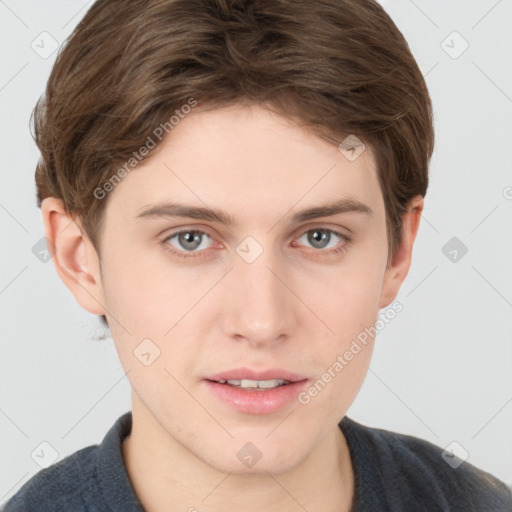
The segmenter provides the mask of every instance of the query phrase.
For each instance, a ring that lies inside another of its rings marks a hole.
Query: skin
[[[275,413],[258,415],[239,412],[221,402],[206,389],[203,377],[245,365],[257,369],[280,367],[303,374],[315,382],[367,327],[374,326],[380,309],[392,304],[408,272],[423,205],[423,197],[414,197],[404,218],[402,245],[389,263],[384,204],[371,147],[352,162],[332,144],[260,106],[235,106],[209,111],[195,110],[177,125],[153,156],[127,175],[110,194],[101,241],[101,261],[78,221],[68,216],[59,199],[49,198],[41,203],[45,235],[58,248],[53,259],[58,273],[83,308],[96,315],[106,314],[121,362],[132,387],[133,430],[122,446],[126,467],[136,493],[147,511],[187,510],[214,511],[236,510],[255,511],[349,510],[354,496],[354,476],[347,444],[338,424],[354,401],[368,370],[373,349],[373,338],[306,406],[297,401]],[[186,218],[135,219],[138,212],[159,201],[175,201],[225,210],[238,221],[230,227],[215,222]],[[372,208],[372,215],[352,212],[291,224],[290,217],[300,210],[342,198],[354,198]],[[135,348],[147,337],[160,348],[160,356],[148,367],[133,355]],[[249,235],[261,245],[263,253],[250,265],[236,253],[236,247]],[[250,440],[263,455],[252,468],[245,467],[237,457],[237,451]],[[204,232],[200,247],[191,249],[178,238],[163,239],[186,228]],[[351,237],[349,244],[334,234],[317,244],[307,236],[315,228],[330,229]],[[185,259],[170,254],[165,245],[183,253],[199,255]],[[327,254],[328,249],[345,246],[340,254]]]

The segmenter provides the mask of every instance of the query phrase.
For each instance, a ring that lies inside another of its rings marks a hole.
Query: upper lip
[[[269,380],[276,379],[294,382],[302,381],[308,379],[305,376],[282,368],[274,368],[258,371],[243,367],[226,371],[205,377],[206,380],[214,381],[227,380],[240,380],[244,379],[261,381],[262,380]]]

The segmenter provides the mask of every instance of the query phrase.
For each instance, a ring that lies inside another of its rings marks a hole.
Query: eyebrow
[[[176,217],[183,217],[219,223],[230,227],[236,224],[235,218],[223,210],[177,203],[167,202],[155,204],[144,209],[136,215],[137,219]],[[367,205],[355,199],[343,199],[337,201],[304,209],[294,214],[291,219],[292,223],[298,223],[322,217],[350,213],[361,213],[369,216],[373,216],[373,210]]]

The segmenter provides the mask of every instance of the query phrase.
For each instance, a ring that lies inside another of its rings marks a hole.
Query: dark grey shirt
[[[364,426],[345,416],[339,423],[348,443],[355,475],[355,494],[352,512],[419,512],[423,511],[464,512],[512,512],[512,496],[505,484],[490,474],[481,470],[466,462],[454,469],[441,456],[443,449],[433,444],[415,437]],[[132,412],[127,412],[119,418],[106,435],[100,445],[93,445],[82,449],[34,475],[5,505],[4,512],[139,512],[144,510],[136,497],[125,467],[122,454],[122,441],[131,432]]]

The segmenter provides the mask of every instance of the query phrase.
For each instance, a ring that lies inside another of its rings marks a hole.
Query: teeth
[[[245,379],[240,380],[219,380],[220,383],[226,383],[232,386],[236,387],[245,388],[255,388],[270,389],[284,385],[290,382],[286,380],[275,379],[269,380],[258,380],[260,381]]]

